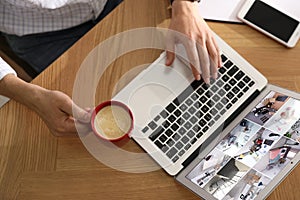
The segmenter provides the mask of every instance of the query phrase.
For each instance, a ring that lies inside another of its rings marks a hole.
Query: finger
[[[166,66],[171,66],[175,59],[175,40],[173,36],[174,35],[169,32],[166,40]]]
[[[202,77],[205,83],[208,84],[210,83],[210,67],[209,56],[208,54],[206,45],[204,44],[200,45],[202,44],[197,43],[197,49],[200,61],[200,65],[202,73]]]
[[[212,39],[211,39],[207,41],[207,47],[208,53],[210,57],[210,67],[212,78],[217,79],[218,75],[218,71],[219,57],[220,57],[219,52]]]
[[[200,64],[200,63],[197,49],[196,44],[194,41],[190,40],[187,42],[183,43],[184,47],[185,47],[190,64],[192,71],[193,74],[196,80],[200,80],[201,78],[200,73],[201,75]]]
[[[213,42],[215,47],[218,54],[218,63],[217,61],[218,65],[218,68],[221,68],[222,66],[222,61],[221,57],[220,50],[216,41],[214,37],[212,37],[212,42]]]
[[[90,121],[91,114],[78,106],[68,97],[66,96],[62,102],[60,106],[61,111],[65,112],[67,115],[72,116],[76,119],[82,122],[87,123]]]

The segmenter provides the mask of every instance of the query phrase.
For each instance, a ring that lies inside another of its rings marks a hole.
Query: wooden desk
[[[89,154],[77,136],[64,138],[59,138],[52,136],[46,126],[36,114],[16,102],[12,101],[0,110],[0,199],[40,200],[45,199],[65,200],[84,199],[150,199],[199,199],[194,194],[175,181],[162,170],[155,171],[150,173],[132,174],[117,171],[106,166],[99,162]],[[60,90],[72,96],[73,83],[78,68],[88,54],[95,46],[109,37],[126,30],[140,27],[155,26],[167,27],[171,15],[167,9],[168,2],[160,0],[126,0],[116,10],[87,34],[37,78],[32,82],[47,88]],[[211,28],[267,77],[271,83],[279,85],[300,92],[300,42],[294,49],[288,49],[257,32],[245,25],[210,22]],[[134,67],[144,63],[150,63],[156,59],[160,52],[156,50],[144,50],[133,52],[118,59],[108,70],[99,88],[100,95],[95,99],[99,102],[109,98],[113,87],[124,73]],[[271,195],[268,199],[296,199],[300,196],[299,183],[300,170],[298,166],[280,185]],[[130,142],[127,147],[135,151],[142,151],[135,143]],[[113,76],[110,71],[115,68]]]

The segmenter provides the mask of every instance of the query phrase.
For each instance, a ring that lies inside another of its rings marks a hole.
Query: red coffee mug
[[[92,114],[91,123],[92,128],[94,133],[99,137],[102,139],[113,142],[119,141],[126,138],[129,138],[129,134],[130,134],[134,126],[134,122],[133,115],[131,111],[128,106],[123,103],[118,101],[110,100],[111,101],[106,101],[98,105],[94,110]],[[116,138],[109,138],[104,134],[106,133],[101,133],[97,128],[95,123],[97,114],[104,108],[108,106],[118,106],[124,110],[130,116],[131,120],[130,127],[128,131],[121,136]]]

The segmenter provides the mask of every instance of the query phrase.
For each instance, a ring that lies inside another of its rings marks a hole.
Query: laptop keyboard
[[[175,163],[185,152],[195,144],[197,140],[227,112],[244,94],[246,92],[255,84],[254,81],[241,70],[230,60],[223,54],[221,55],[223,67],[219,69],[219,76],[217,80],[212,80],[210,85],[205,84],[202,80],[198,81],[194,81],[177,97],[168,105],[150,122],[142,130],[143,133],[147,133],[150,131],[149,139],[171,160]]]

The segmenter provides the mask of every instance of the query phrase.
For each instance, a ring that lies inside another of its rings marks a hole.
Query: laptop
[[[300,146],[298,142],[300,138],[300,94],[267,83],[267,79],[250,64],[220,38],[216,35],[216,39],[221,50],[223,67],[219,69],[218,78],[208,85],[201,81],[194,80],[186,58],[187,57],[182,47],[178,47],[177,56],[171,68],[165,66],[166,53],[162,53],[158,59],[138,75],[117,94],[113,99],[125,103],[133,112],[135,124],[131,137],[137,143],[170,175],[189,189],[205,199],[261,199],[266,197],[299,162],[300,154]]]

